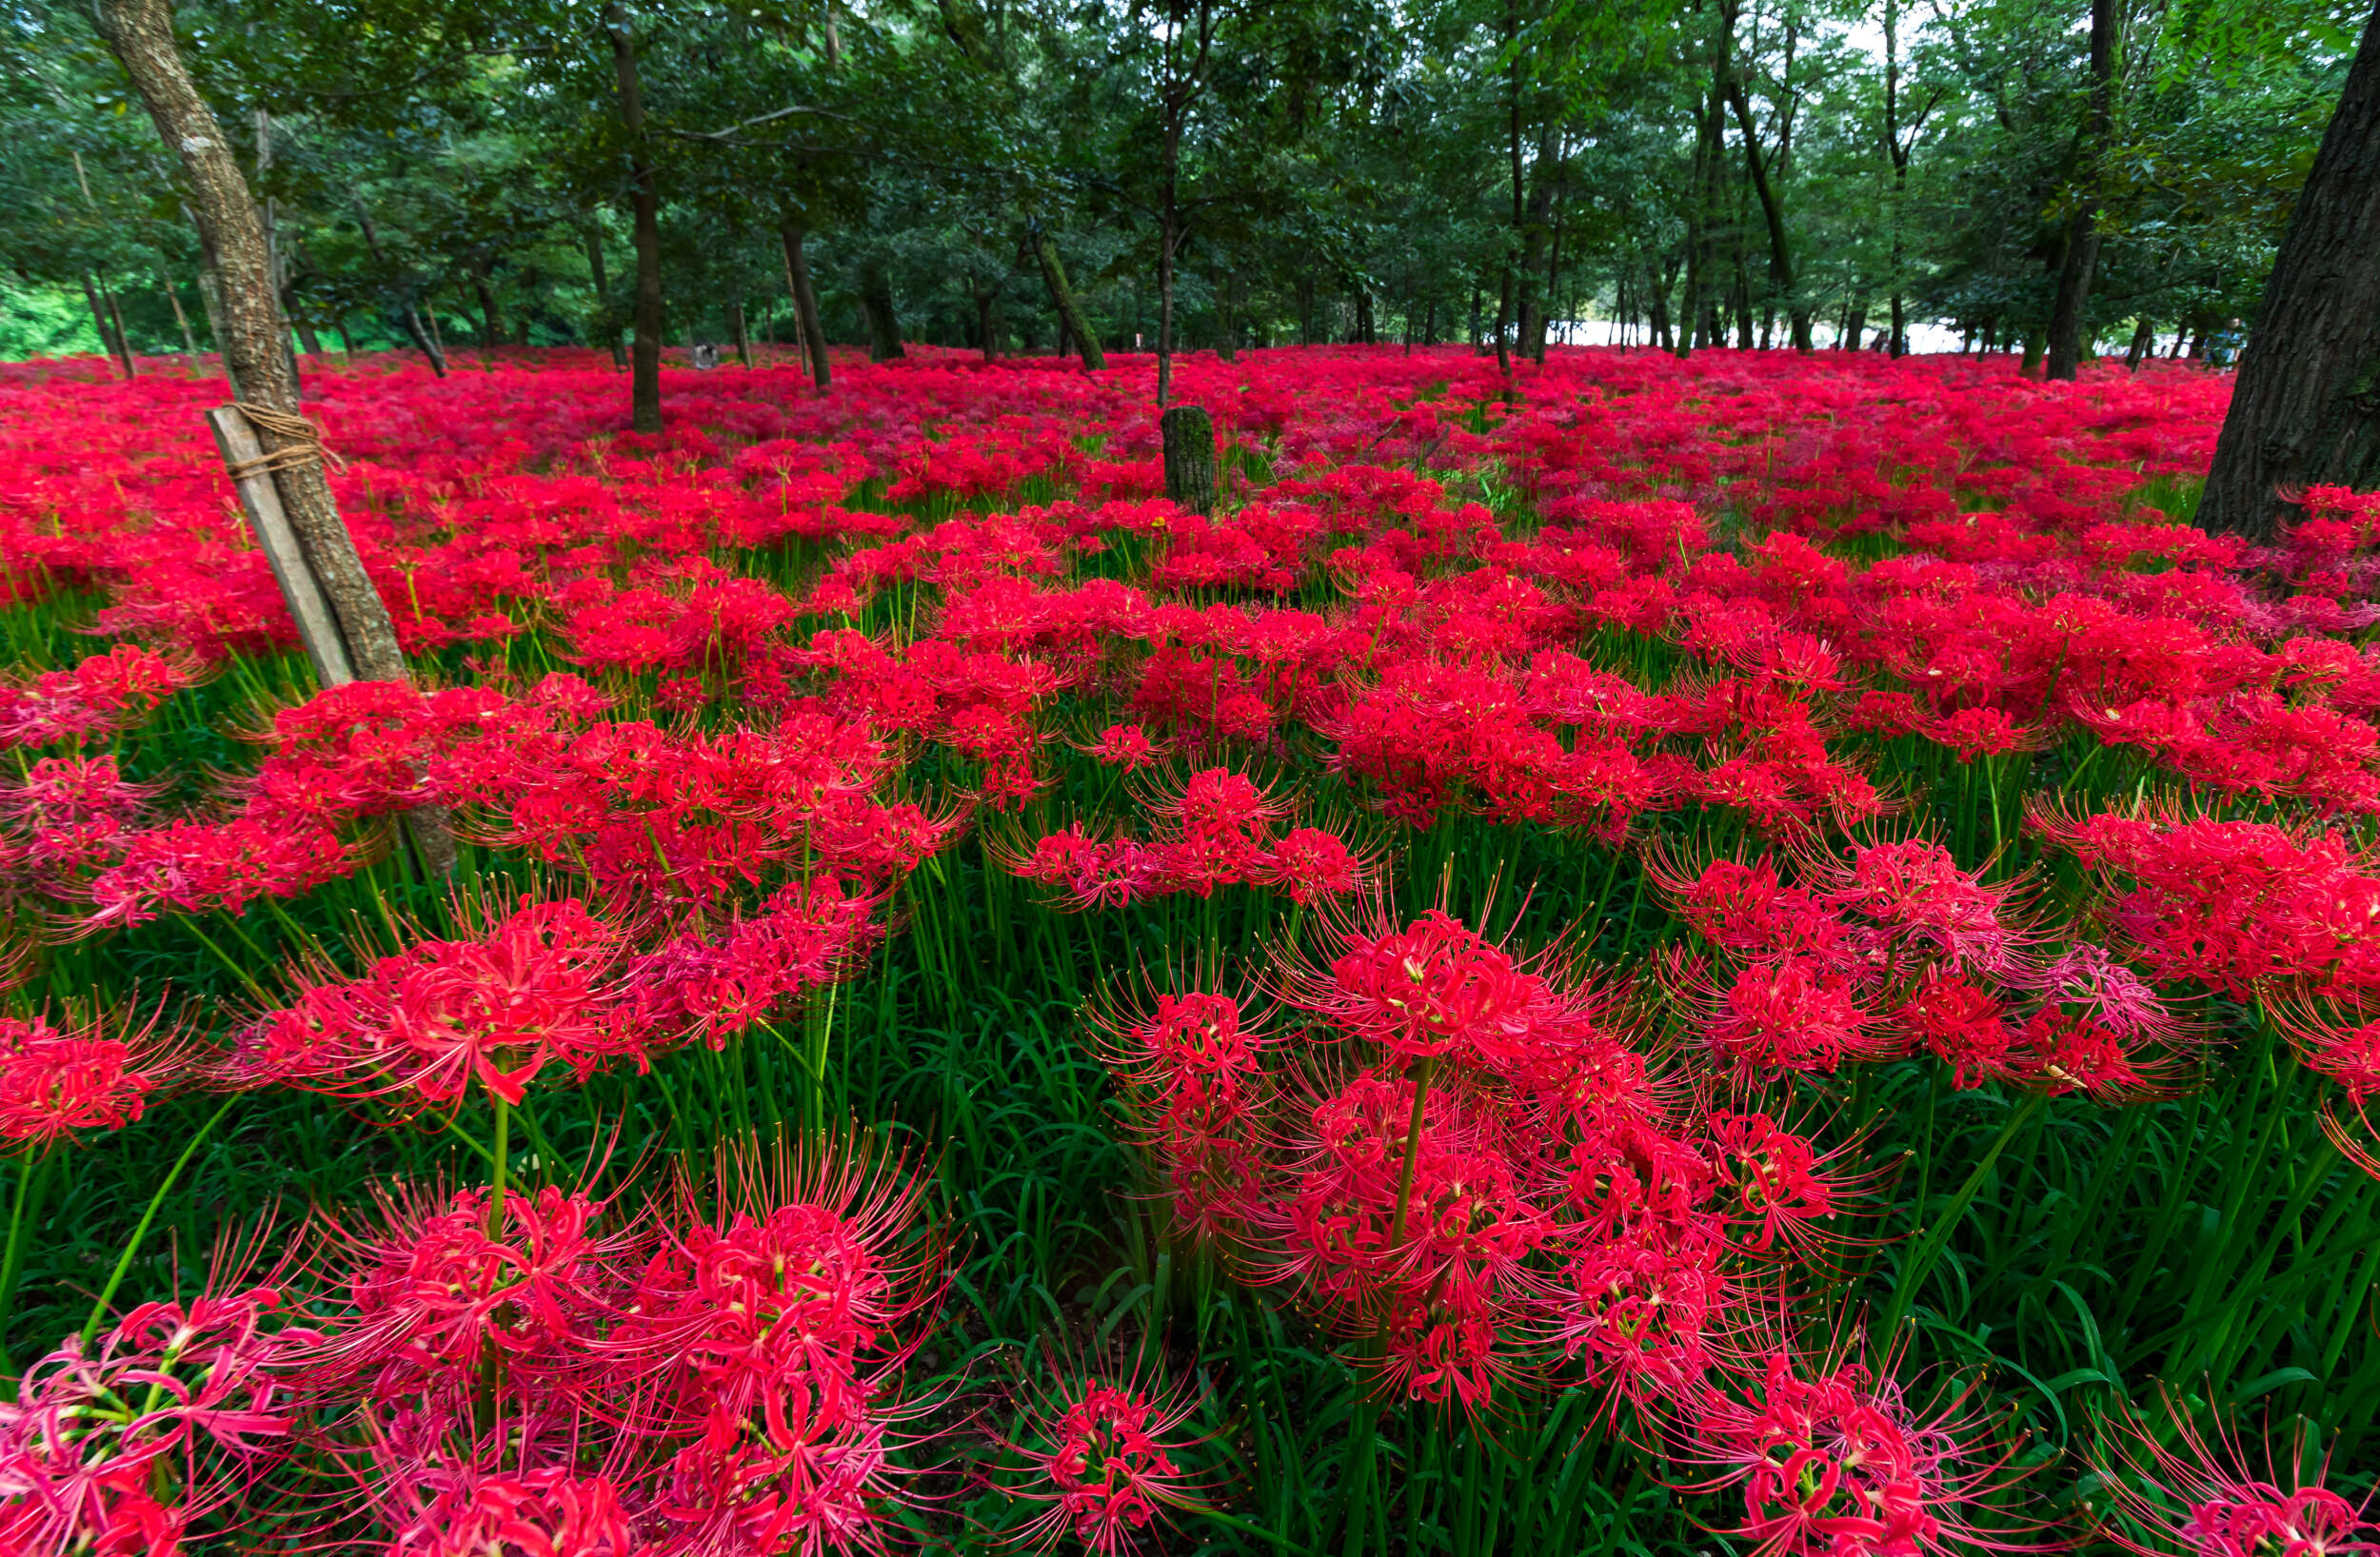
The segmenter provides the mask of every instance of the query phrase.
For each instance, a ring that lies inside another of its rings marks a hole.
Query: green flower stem
[[[163,1202],[196,1152],[217,1125],[244,1094],[237,1093],[228,1094],[220,1106],[190,1138],[151,1198],[110,1275],[96,1299],[81,1333],[81,1345],[87,1350],[91,1346],[113,1297],[125,1278]]]

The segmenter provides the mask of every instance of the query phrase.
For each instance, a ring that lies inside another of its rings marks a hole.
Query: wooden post
[[[1217,498],[1217,451],[1211,417],[1201,406],[1179,405],[1166,409],[1160,417],[1165,496],[1184,509],[1202,514],[1211,514]]]
[[[271,472],[255,465],[266,454],[251,424],[236,405],[223,405],[206,414],[261,547],[267,556],[320,683],[327,688],[356,680],[336,618],[307,564],[302,545],[284,510]]]

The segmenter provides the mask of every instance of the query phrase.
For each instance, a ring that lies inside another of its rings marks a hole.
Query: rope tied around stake
[[[321,463],[333,474],[345,471],[345,460],[325,446],[320,427],[304,416],[235,401],[235,407],[258,429],[288,441],[281,448],[228,464],[228,476],[237,483],[251,476],[298,468],[309,463]]]

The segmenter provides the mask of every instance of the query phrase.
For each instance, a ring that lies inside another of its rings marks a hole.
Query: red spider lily
[[[1303,968],[1287,969],[1282,986],[1283,998],[1400,1061],[1450,1055],[1464,1063],[1492,1063],[1523,1048],[1533,1028],[1557,1015],[1558,1004],[1548,982],[1497,945],[1438,909],[1399,929],[1382,921],[1369,935],[1353,929],[1340,936],[1344,948],[1325,972]]]
[[[517,1553],[519,1557],[635,1557],[658,1549],[635,1531],[621,1506],[620,1490],[603,1475],[575,1475],[567,1467],[554,1466],[520,1472],[480,1471],[428,1465],[390,1483],[387,1521],[394,1532],[382,1550],[389,1557],[478,1557],[486,1552]]]
[[[289,1006],[265,1015],[244,1034],[230,1073],[245,1085],[279,1083],[355,1097],[395,1096],[415,1106],[453,1106],[475,1083],[512,1105],[547,1065],[562,1064],[583,1081],[608,1059],[626,1055],[645,1065],[650,1044],[634,1023],[612,976],[624,943],[619,930],[591,916],[576,898],[542,903],[525,897],[511,912],[490,915],[481,935],[464,940],[426,940],[378,961],[359,979],[320,976]]]
[[[106,653],[84,660],[71,670],[44,672],[24,684],[0,686],[0,746],[36,745],[109,734],[137,723],[171,694],[198,680],[189,658],[121,643]]]
[[[1974,1521],[2026,1472],[2012,1468],[2008,1450],[1992,1444],[1985,1425],[1965,1413],[1972,1388],[1925,1414],[1911,1405],[1896,1382],[1861,1361],[1814,1362],[1780,1345],[1772,1349],[1739,1389],[1719,1387],[1676,1429],[1680,1458],[1719,1468],[1720,1474],[1696,1490],[1740,1487],[1744,1519],[1728,1532],[1755,1542],[1762,1554],[1824,1554],[1828,1557],[1904,1557],[1973,1547],[2012,1551],[2043,1549],[2021,1539],[2028,1527],[1991,1528]]]
[[[82,1131],[116,1131],[140,1118],[148,1099],[158,1090],[187,1076],[191,1052],[170,1030],[160,1032],[161,1009],[135,1024],[129,1019],[113,1031],[103,1021],[63,1030],[45,1017],[0,1017],[0,1142],[35,1154]]]
[[[923,1186],[863,1140],[722,1154],[714,1213],[698,1216],[691,1186],[682,1186],[666,1220],[683,1225],[635,1275],[631,1311],[600,1350],[651,1378],[652,1397],[635,1430],[674,1452],[664,1515],[695,1541],[731,1541],[739,1550],[801,1552],[881,1547],[895,1509],[913,1496],[889,1456],[893,1428],[923,1408],[899,1396],[898,1371],[923,1339],[942,1291],[941,1239],[917,1224]]]
[[[2380,1520],[2374,1520],[2370,1492],[2353,1498],[2330,1487],[2328,1458],[2309,1465],[2310,1446],[2300,1441],[2283,1462],[2269,1442],[2253,1460],[2235,1434],[2202,1432],[2186,1409],[2168,1399],[2178,1430],[2162,1434],[2128,1410],[2107,1421],[2096,1447],[2101,1485],[2112,1494],[2117,1520],[2102,1521],[2095,1531],[2146,1557],[2176,1549],[2200,1557],[2329,1557],[2380,1548]]]
[[[73,1336],[30,1370],[0,1411],[0,1546],[12,1552],[84,1552],[174,1557],[192,1527],[237,1506],[257,1476],[287,1454],[305,1410],[280,1378],[289,1352],[311,1339],[303,1329],[271,1326],[282,1305],[279,1291],[270,1285],[137,1308],[102,1335],[94,1350]],[[208,1285],[238,1288],[220,1269]]]
[[[1307,906],[1355,894],[1364,885],[1370,871],[1356,852],[1338,835],[1317,827],[1299,827],[1289,830],[1250,870],[1251,880],[1281,889],[1295,903]]]
[[[1063,1376],[1026,1402],[1021,1440],[1006,1446],[1024,1458],[1028,1475],[1007,1487],[1013,1497],[1049,1505],[1019,1533],[1022,1543],[1048,1549],[1069,1534],[1103,1557],[1136,1548],[1151,1528],[1175,1513],[1200,1508],[1196,1482],[1179,1459],[1200,1440],[1184,1438],[1180,1431],[1200,1402],[1180,1384],[1144,1383],[1137,1371],[1118,1384],[1097,1375]]]
[[[1160,755],[1159,749],[1144,730],[1138,723],[1121,722],[1106,726],[1093,745],[1082,748],[1103,764],[1117,768],[1127,774],[1136,773],[1154,765]]]
[[[320,1319],[325,1339],[299,1361],[311,1388],[338,1396],[361,1390],[385,1403],[411,1399],[429,1418],[466,1408],[469,1396],[491,1379],[521,1388],[585,1382],[603,1368],[592,1345],[624,1304],[621,1263],[638,1244],[634,1226],[605,1232],[607,1206],[551,1187],[532,1192],[506,1191],[499,1215],[491,1219],[487,1190],[395,1190],[381,1192],[367,1221],[327,1224],[332,1252],[323,1272],[335,1294]]]

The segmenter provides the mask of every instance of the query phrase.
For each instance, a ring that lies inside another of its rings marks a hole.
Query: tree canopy
[[[1982,346],[2041,352],[2085,242],[2081,346],[2180,349],[2251,314],[2369,7],[2310,0],[205,0],[176,9],[182,49],[262,204],[297,349],[459,349],[634,338],[635,189],[653,189],[662,345],[792,339],[794,231],[825,337],[891,354],[909,339],[1002,353],[1061,348],[1061,289],[1105,351],[1406,339],[1527,356],[1562,338],[1670,346],[1853,344],[1899,350],[1929,323]],[[0,351],[205,349],[210,329],[208,266],[169,158],[82,6],[28,4],[8,10],[0,94]],[[623,115],[623,50],[641,87],[641,123]]]

